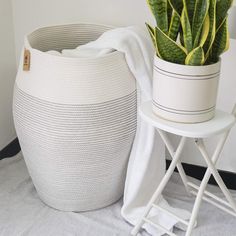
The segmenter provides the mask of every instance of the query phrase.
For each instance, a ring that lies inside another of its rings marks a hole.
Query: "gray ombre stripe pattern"
[[[68,211],[80,211],[89,210],[108,205],[119,199],[123,193],[124,183],[126,175],[127,164],[129,155],[136,130],[137,120],[137,111],[136,90],[129,94],[114,100],[96,104],[82,105],[75,105],[59,104],[45,101],[29,95],[24,92],[15,85],[13,110],[16,129],[28,168],[38,193],[44,202],[55,208]]]

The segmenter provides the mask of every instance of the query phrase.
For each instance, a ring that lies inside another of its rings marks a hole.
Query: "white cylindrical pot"
[[[214,117],[220,71],[220,61],[212,65],[196,66],[181,65],[168,62],[161,59],[156,56],[154,60],[153,85],[153,112],[157,115],[165,119],[176,122],[189,123],[194,123],[203,122],[211,119]]]
[[[106,26],[90,24],[75,24],[42,28],[26,36],[24,48],[30,51],[30,63],[29,70],[23,70],[24,59],[22,53],[15,85],[13,109],[15,126],[26,164],[40,198],[48,205],[61,210],[70,211],[84,211],[104,207],[118,200],[123,194],[128,159],[136,129],[136,87],[135,80],[127,65],[124,55],[120,52],[115,52],[96,58],[70,58],[48,54],[46,51],[53,50],[71,49],[96,39],[104,32],[110,28]]]

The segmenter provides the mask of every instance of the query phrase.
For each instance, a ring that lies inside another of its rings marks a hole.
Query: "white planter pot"
[[[181,65],[168,62],[161,59],[156,56],[154,60],[153,89],[153,112],[162,118],[176,122],[193,123],[203,122],[212,119],[214,116],[220,71],[220,61],[212,65],[200,66],[193,66]]]
[[[110,27],[90,24],[72,24],[74,25],[57,26],[42,28],[35,31],[26,37],[24,47],[30,51],[30,71],[23,71],[23,54],[22,54],[15,85],[13,110],[15,126],[27,167],[40,198],[48,205],[61,210],[70,211],[84,211],[104,207],[118,200],[123,194],[126,171],[129,155],[136,129],[136,87],[135,80],[128,67],[123,54],[118,51],[98,58],[70,58],[51,55],[44,52],[50,50],[60,50],[66,48],[74,48],[89,41],[94,40]]]

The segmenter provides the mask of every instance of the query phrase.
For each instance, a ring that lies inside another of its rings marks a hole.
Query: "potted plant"
[[[233,0],[147,0],[149,7],[155,18],[157,27],[153,27],[146,23],[149,32],[156,50],[156,55],[154,59],[153,90],[153,110],[155,114],[163,118],[177,122],[190,123],[194,123],[206,121],[214,117],[220,71],[220,55],[228,49],[229,45],[229,37],[227,17],[227,13],[232,4]]]

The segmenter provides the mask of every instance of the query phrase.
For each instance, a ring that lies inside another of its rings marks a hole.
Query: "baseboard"
[[[4,148],[0,151],[0,160],[6,158],[15,156],[16,154],[20,152],[21,148],[20,147],[19,142],[17,138],[16,138]]]
[[[193,177],[197,179],[202,180],[206,170],[206,167],[199,166],[185,163],[182,163],[183,167],[185,171],[186,175]],[[219,170],[219,174],[220,174],[224,182],[229,189],[231,189],[236,190],[236,173]],[[218,185],[212,175],[208,183],[214,185]],[[168,168],[171,162],[170,160],[166,160],[167,168]],[[176,168],[175,170],[177,172],[178,172]]]

